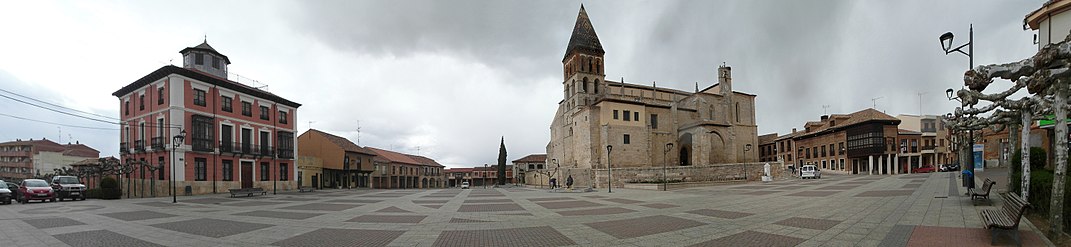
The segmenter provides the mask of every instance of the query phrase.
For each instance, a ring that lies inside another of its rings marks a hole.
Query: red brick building
[[[18,140],[0,143],[0,180],[13,181],[35,177],[36,175],[52,173],[56,169],[69,166],[89,158],[95,159],[99,157],[99,151],[79,143],[69,144],[60,144],[47,139],[31,140]]]
[[[112,94],[120,100],[121,129],[120,144],[121,161],[145,164],[134,171],[133,176],[139,179],[148,179],[155,175],[157,180],[170,180],[174,176],[180,194],[188,186],[193,194],[214,193],[233,188],[259,188],[284,190],[294,188],[295,154],[295,126],[299,104],[269,92],[228,79],[227,66],[231,63],[228,57],[218,52],[206,43],[181,50],[183,66],[164,66],[125,86]],[[167,195],[168,186],[158,184],[156,195]],[[173,140],[183,133],[185,137],[176,149]],[[163,167],[151,174],[148,166]],[[172,158],[178,172],[172,173]]]

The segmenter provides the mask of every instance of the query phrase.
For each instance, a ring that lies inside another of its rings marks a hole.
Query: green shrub
[[[1042,148],[1038,147],[1030,147],[1030,153],[1031,171],[1043,170],[1046,166],[1048,159],[1046,151]]]
[[[90,189],[86,190],[86,196],[87,198],[100,199],[101,197],[101,189],[99,188],[92,188],[94,189]]]
[[[118,188],[117,180],[115,178],[109,177],[104,177],[101,181],[101,188]]]

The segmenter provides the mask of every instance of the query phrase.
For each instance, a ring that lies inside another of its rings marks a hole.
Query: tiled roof
[[[577,51],[593,53],[593,55],[603,55],[605,52],[589,19],[583,4],[580,9],[574,29],[571,35],[569,43],[563,60],[569,56],[572,52]]]
[[[772,133],[764,135],[758,136],[758,142],[760,145],[773,143],[777,138],[778,137],[777,133]]]
[[[204,42],[194,47],[188,47],[180,51],[180,53],[184,54],[188,51],[193,50],[199,50],[213,53],[223,58],[226,64],[231,64],[228,57],[219,52],[209,45],[208,46],[207,41],[204,41]]]
[[[527,163],[545,163],[547,159],[547,155],[545,154],[532,154],[519,159],[512,161],[514,163],[518,163],[522,162]]]
[[[366,148],[376,153],[378,156],[383,158],[392,163],[396,163],[416,165],[421,165],[421,163],[409,157],[408,155],[391,151],[376,148],[368,147]]]
[[[311,133],[318,134],[322,136],[327,139],[340,148],[346,151],[359,153],[371,155],[376,155],[376,153],[365,148],[360,147],[347,139],[343,137],[338,136],[315,129],[311,129],[306,132]]]
[[[68,156],[89,157],[95,158],[99,156],[99,151],[87,146],[83,144],[67,144],[65,145],[57,143],[47,139],[43,139],[39,140],[19,140],[0,143],[0,146],[23,146],[28,145],[32,146],[35,151],[39,152],[43,151],[61,153]]]
[[[835,130],[845,128],[853,125],[873,121],[888,121],[897,124],[901,123],[899,119],[876,110],[872,108],[868,108],[863,110],[846,115],[846,119],[843,115],[835,115],[834,120],[838,120],[835,126],[831,126],[828,120],[820,122],[808,122],[807,124],[810,125],[817,123],[822,124],[808,132],[796,134],[798,136],[806,136],[829,130]]]
[[[445,167],[434,160],[423,156],[413,155],[406,155],[410,158],[416,161],[421,163],[423,165],[433,166],[440,167]]]
[[[176,74],[191,78],[196,80],[236,91],[271,101],[294,108],[298,108],[302,105],[271,93],[232,81],[196,71],[183,68],[172,65],[167,65],[123,87],[112,94],[114,97],[121,97],[172,74]]]
[[[910,130],[902,129],[898,129],[898,134],[901,135],[920,135],[923,133],[919,132]]]

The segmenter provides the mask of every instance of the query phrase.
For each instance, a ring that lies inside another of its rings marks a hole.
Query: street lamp
[[[488,164],[485,163],[485,168],[482,173],[483,177],[483,181],[482,182],[484,189],[486,189],[486,180],[487,176]]]
[[[556,166],[555,172],[556,172],[555,176],[558,180],[555,181],[554,186],[555,187],[559,186],[561,178],[560,173],[560,164],[558,160],[554,159],[553,160]],[[552,189],[554,189],[553,187]]]
[[[171,193],[173,196],[173,203],[177,203],[177,197],[175,177],[175,149],[176,149],[183,144],[186,134],[186,130],[181,130],[180,134],[173,137],[172,161],[171,166],[171,180],[172,188]]]
[[[969,69],[973,68],[973,23],[969,27],[969,31],[968,42],[952,49],[954,36],[951,32],[947,32],[941,35],[939,38],[943,50],[945,51],[946,55],[954,52],[958,52],[969,57]],[[969,156],[973,156],[972,151],[974,143],[974,139],[973,130],[968,128],[968,140],[966,144],[969,145],[960,153],[967,154],[972,154]],[[973,175],[975,171],[973,161],[973,157],[967,157],[967,155],[960,155],[967,159],[961,162],[961,163],[968,166]],[[952,88],[945,91],[951,101],[954,99],[951,94]],[[961,102],[962,106],[966,108],[968,102],[955,99]],[[973,183],[969,183],[967,188],[973,188]],[[965,52],[961,49],[965,47],[969,50]],[[974,108],[972,103],[969,107]]]
[[[611,163],[611,159],[612,145],[608,145],[606,146],[607,152],[607,168],[608,178],[607,176],[608,184],[608,193],[612,193],[612,182]]]
[[[664,168],[663,175],[663,191],[667,191],[668,186],[667,173],[667,163],[668,165],[667,156],[669,151],[673,148],[674,144],[672,143],[666,143],[665,146],[663,158],[664,158],[663,167]]]

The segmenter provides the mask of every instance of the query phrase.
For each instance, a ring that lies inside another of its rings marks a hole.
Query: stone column
[[[874,174],[873,170],[874,164],[874,156],[870,155],[872,156],[868,156],[868,175],[872,175]]]

